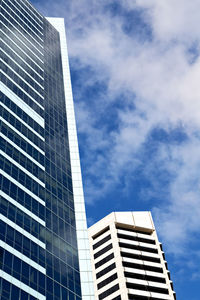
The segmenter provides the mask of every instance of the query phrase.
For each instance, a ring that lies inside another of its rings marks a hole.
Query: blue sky
[[[76,112],[82,169],[89,226],[112,211],[129,210],[151,210],[160,238],[163,244],[178,300],[199,300],[200,260],[200,244],[199,239],[200,217],[200,88],[199,80],[200,74],[199,50],[200,46],[200,2],[196,0],[191,1],[181,0],[146,1],[142,0],[97,1],[87,0],[58,0],[32,0],[33,4],[46,16],[54,16],[65,17],[74,97]]]

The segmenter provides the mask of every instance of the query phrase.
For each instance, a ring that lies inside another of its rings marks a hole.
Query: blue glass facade
[[[29,299],[52,300],[66,299],[75,300],[81,299],[81,292],[75,216],[67,122],[60,43],[59,32],[26,0],[0,0],[0,7],[1,36],[2,40],[1,55],[3,61],[0,88],[0,161],[1,170],[0,179],[1,228],[0,237],[1,290],[0,299],[5,300]]]

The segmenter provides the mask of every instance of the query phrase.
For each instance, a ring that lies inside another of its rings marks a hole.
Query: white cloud
[[[147,140],[152,129],[156,127],[162,128],[169,133],[174,128],[181,127],[188,137],[187,141],[179,144],[160,144],[158,154],[149,163],[144,171],[151,178],[155,165],[172,174],[171,181],[167,188],[168,198],[160,201],[154,209],[156,220],[161,232],[166,232],[163,236],[167,245],[174,245],[169,249],[175,253],[181,253],[192,234],[200,225],[200,184],[199,179],[200,151],[200,142],[198,133],[200,129],[200,86],[199,82],[200,66],[200,60],[196,55],[199,49],[200,31],[198,24],[200,19],[200,4],[198,0],[191,1],[181,0],[146,1],[142,0],[122,0],[118,3],[127,11],[142,10],[142,16],[152,31],[152,37],[140,39],[132,33],[128,34],[123,31],[125,19],[123,15],[117,14],[111,16],[105,8],[107,1],[87,1],[59,2],[67,21],[70,56],[76,69],[90,67],[93,71],[92,76],[84,82],[85,78],[82,78],[80,92],[87,86],[91,86],[95,83],[106,82],[107,88],[101,96],[94,97],[93,103],[88,107],[86,98],[79,101],[77,114],[80,133],[85,135],[86,145],[85,158],[88,162],[87,175],[90,175],[86,188],[91,197],[99,198],[100,193],[105,193],[119,181],[120,175],[123,171],[125,177],[141,163],[139,153]],[[116,95],[129,95],[126,101],[123,97],[124,107],[115,112],[119,127],[110,131],[103,122],[98,127],[96,120],[100,120],[104,110],[108,115],[112,103],[119,100]],[[55,2],[48,1],[55,15],[60,15],[59,8]],[[98,181],[98,185],[91,180],[94,175]],[[62,8],[66,6],[66,13]]]
[[[171,199],[166,203],[161,202],[159,207],[155,209],[160,228],[169,233],[163,236],[168,243],[175,241],[171,251],[181,251],[181,247],[187,240],[189,235],[200,225],[199,196],[199,184],[192,181],[198,181],[199,164],[200,160],[198,149],[200,145],[198,138],[194,138],[200,126],[199,108],[200,87],[199,83],[200,65],[199,58],[191,65],[189,58],[188,49],[192,47],[194,42],[198,42],[200,31],[197,26],[199,18],[199,2],[177,1],[139,1],[132,4],[132,8],[138,7],[146,9],[147,20],[151,22],[154,37],[152,41],[140,42],[132,36],[127,35],[122,31],[123,17],[119,16],[111,20],[107,14],[101,16],[101,20],[95,18],[90,28],[83,28],[84,34],[80,37],[76,35],[71,37],[71,56],[78,57],[83,64],[90,65],[97,70],[95,74],[101,81],[104,76],[108,83],[108,99],[126,90],[135,94],[134,102],[136,109],[126,109],[118,114],[121,126],[112,136],[112,150],[107,152],[106,157],[98,157],[96,162],[92,166],[92,170],[97,170],[100,178],[104,172],[105,176],[101,179],[105,186],[107,179],[117,182],[119,173],[126,167],[135,168],[140,163],[134,158],[145,141],[152,128],[160,126],[168,131],[182,124],[189,137],[188,142],[180,145],[168,147],[168,154],[163,168],[170,171],[172,167],[175,175],[170,185],[169,194]],[[105,166],[108,160],[111,167],[102,170],[101,165]],[[159,161],[162,157],[155,157],[155,161]],[[101,148],[101,143],[96,143],[96,146]],[[98,18],[101,11],[96,12]],[[91,141],[97,141],[91,136]],[[88,14],[84,17],[88,20]],[[154,167],[152,162],[150,168]]]

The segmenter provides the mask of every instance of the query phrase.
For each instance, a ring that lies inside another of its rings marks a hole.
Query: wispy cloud
[[[100,201],[102,194],[105,196],[113,188],[117,189],[123,179],[123,186],[129,186],[135,174],[148,181],[149,185],[141,189],[139,200],[152,201],[151,205],[161,235],[170,252],[184,255],[193,234],[195,239],[200,223],[200,181],[199,177],[200,157],[200,138],[199,134],[200,126],[200,86],[199,82],[200,66],[199,50],[200,40],[200,30],[198,25],[200,18],[200,5],[198,0],[191,1],[181,0],[156,1],[130,0],[113,1],[59,1],[59,5],[53,0],[41,4],[41,8],[46,14],[66,17],[70,59],[74,84],[77,117],[80,139],[85,144],[81,149],[85,178],[86,198],[87,202]]]

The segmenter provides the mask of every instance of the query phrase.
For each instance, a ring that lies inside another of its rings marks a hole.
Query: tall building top
[[[96,231],[97,226],[103,226],[104,224],[108,224],[113,222],[117,223],[121,223],[125,226],[126,225],[129,227],[145,229],[146,230],[151,232],[155,230],[155,229],[151,213],[150,211],[133,211],[128,211],[124,212],[113,212],[106,216],[89,228],[90,235],[92,234],[93,230]]]
[[[1,169],[0,180],[1,221],[0,246],[0,262],[2,267],[0,282],[2,290],[1,299],[46,300],[93,300],[93,288],[83,191],[74,111],[64,22],[62,18],[48,20],[37,11],[28,0],[0,0],[1,26],[1,71],[0,94],[0,133],[1,139],[0,162]]]

